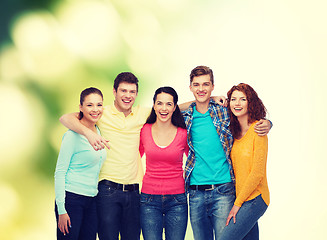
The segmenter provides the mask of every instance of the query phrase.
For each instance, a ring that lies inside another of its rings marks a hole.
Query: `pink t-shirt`
[[[153,139],[151,130],[152,124],[145,124],[141,130],[140,137],[140,153],[142,157],[145,152],[146,156],[146,171],[143,179],[142,190],[143,193],[157,195],[180,194],[185,192],[183,173],[183,153],[188,154],[187,135],[186,129],[178,128],[174,140],[167,146],[163,148],[156,145]]]

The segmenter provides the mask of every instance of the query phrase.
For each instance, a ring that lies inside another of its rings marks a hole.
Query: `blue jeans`
[[[218,185],[212,190],[190,190],[189,195],[190,214],[190,218],[193,234],[195,240],[209,240],[214,239],[214,235],[216,240],[218,239],[225,225],[226,220],[233,205],[235,200],[235,185],[231,182]]]
[[[96,198],[98,215],[98,220],[99,224],[98,228],[98,235],[100,240],[118,240],[120,235],[122,240],[140,240],[140,195],[138,190],[131,191],[127,191],[119,190],[109,186],[105,185],[100,182],[98,186],[98,194]]]
[[[188,216],[188,210],[187,199],[186,194],[166,195],[152,195],[141,193],[141,216],[140,214],[142,232],[144,240],[161,240],[162,238],[163,228],[165,228],[165,240],[184,240],[187,226]]]
[[[258,240],[259,238],[258,220],[264,213],[268,207],[259,194],[259,196],[249,201],[244,202],[242,206],[236,215],[236,221],[235,225],[232,218],[229,225],[225,227],[222,233],[220,240],[243,240],[241,239],[248,240]]]
[[[96,240],[97,225],[97,221],[96,202],[95,197],[90,197],[77,194],[69,192],[66,192],[65,203],[65,207],[71,221],[71,228],[68,229],[69,233],[65,237],[58,227],[58,212],[56,204],[55,207],[55,213],[57,221],[57,240]]]

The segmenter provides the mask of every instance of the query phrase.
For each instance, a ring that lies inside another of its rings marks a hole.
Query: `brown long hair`
[[[236,90],[239,91],[243,92],[246,96],[248,103],[248,124],[252,123],[257,120],[263,119],[266,117],[266,113],[267,111],[263,103],[253,88],[249,85],[244,83],[240,83],[240,84],[234,86],[229,90],[227,94],[228,100],[228,112],[230,116],[231,120],[230,123],[230,127],[232,134],[234,138],[238,138],[239,137],[241,132],[241,128],[237,118],[232,112],[230,108],[230,101],[232,93]]]

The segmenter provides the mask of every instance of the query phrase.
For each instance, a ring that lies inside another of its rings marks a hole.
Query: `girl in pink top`
[[[187,199],[185,192],[183,173],[183,153],[188,154],[187,133],[185,123],[177,104],[178,96],[175,90],[170,87],[162,87],[156,90],[153,100],[154,102],[152,111],[141,131],[140,140],[140,151],[141,157],[145,152],[146,158],[146,172],[143,181],[141,195],[140,215],[142,232],[144,240],[162,240],[163,229],[165,228],[165,239],[176,240],[180,240],[184,239],[187,225],[188,213]]]

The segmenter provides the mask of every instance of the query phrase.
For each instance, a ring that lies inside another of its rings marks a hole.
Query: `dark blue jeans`
[[[99,224],[98,229],[98,235],[100,240],[118,240],[120,235],[122,240],[140,240],[140,195],[138,190],[132,191],[128,191],[118,190],[112,187],[105,185],[100,182],[98,186],[99,191],[96,198],[98,214],[98,220]]]
[[[218,185],[212,190],[190,190],[189,194],[190,214],[190,219],[193,232],[194,239],[199,240],[213,240],[215,235],[215,240],[219,239],[221,233],[225,225],[226,220],[233,205],[235,200],[235,185],[231,182]]]
[[[58,214],[57,207],[55,204],[55,211],[57,222],[57,240],[96,240],[97,224],[97,219],[96,202],[95,197],[89,197],[69,192],[66,192],[65,205],[66,210],[70,218],[71,222],[71,228],[69,228],[69,233],[65,237],[58,227]]]
[[[162,240],[163,229],[165,228],[165,240],[184,240],[187,226],[188,214],[188,210],[187,199],[186,194],[166,195],[153,195],[142,193],[141,196],[141,216],[140,214],[142,232],[144,240]]]
[[[232,218],[229,225],[225,227],[222,233],[220,240],[259,240],[258,219],[263,215],[267,208],[267,206],[260,194],[259,196],[249,201],[244,202],[242,206],[236,215],[236,221],[235,225]]]

